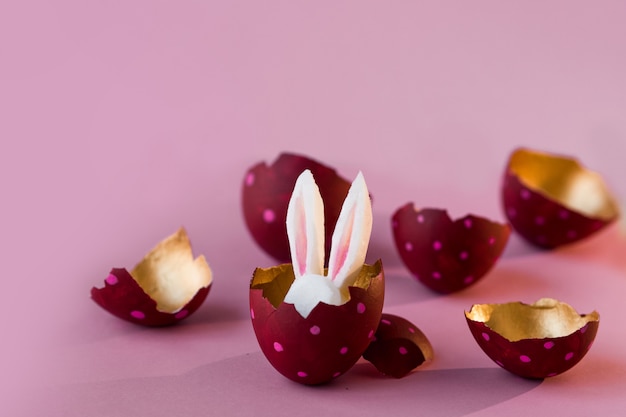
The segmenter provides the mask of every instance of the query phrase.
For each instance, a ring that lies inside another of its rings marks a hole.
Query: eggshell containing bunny
[[[250,286],[250,311],[253,327],[261,349],[268,360],[276,370],[289,379],[303,384],[312,385],[328,382],[348,371],[361,356],[373,338],[381,317],[384,295],[384,274],[381,260],[372,265],[364,264],[371,228],[371,206],[367,188],[361,174],[355,180],[346,198],[333,235],[328,269],[324,269],[324,229],[323,203],[310,171],[304,171],[296,182],[287,213],[287,228],[293,264],[284,264],[269,268],[256,268]]]

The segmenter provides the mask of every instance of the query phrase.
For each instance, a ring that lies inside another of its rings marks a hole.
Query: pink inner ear
[[[334,280],[343,266],[347,258],[350,247],[351,238],[352,234],[352,230],[354,226],[355,208],[354,206],[350,211],[349,218],[347,219],[347,223],[343,230],[337,251],[337,256],[335,260],[335,264],[333,268],[333,274],[330,279]]]
[[[298,265],[298,269],[300,276],[304,275],[306,271],[307,253],[307,241],[306,218],[303,200],[300,196],[297,201],[296,220],[297,233],[296,234],[296,253]]]

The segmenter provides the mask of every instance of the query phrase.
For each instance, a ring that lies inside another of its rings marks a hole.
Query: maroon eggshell
[[[401,317],[383,313],[374,339],[362,356],[374,365],[382,373],[397,378],[402,378],[424,362],[432,358],[432,347],[423,333],[411,322]]]
[[[508,225],[495,222],[470,214],[453,222],[445,210],[430,208],[417,210],[411,202],[396,211],[392,218],[392,228],[395,244],[405,265],[418,280],[433,290],[443,293],[449,293],[461,290],[477,282],[488,272],[499,258],[507,244],[511,229]]]
[[[246,225],[257,244],[271,256],[281,262],[290,262],[290,252],[286,229],[286,216],[288,204],[297,178],[304,170],[310,169],[319,188],[324,204],[325,227],[326,233],[325,243],[327,257],[330,252],[331,237],[344,200],[350,187],[350,183],[338,175],[335,170],[304,156],[286,153],[282,153],[270,167],[263,162],[257,164],[247,171],[242,186],[242,207]]]
[[[158,311],[156,302],[146,294],[125,268],[113,268],[105,281],[105,286],[101,288],[92,287],[91,296],[94,301],[104,309],[115,316],[133,323],[148,326],[162,326],[174,324],[189,316],[201,306],[210,291],[211,285],[200,289],[190,301],[179,311],[175,313],[167,313]]]
[[[305,319],[295,310],[294,305],[282,302],[276,309],[263,295],[263,290],[251,288],[250,293],[251,319],[256,336],[263,353],[276,370],[286,377],[296,382],[308,385],[315,385],[327,382],[345,373],[357,362],[373,338],[381,316],[384,296],[384,275],[382,271],[372,279],[368,288],[350,287],[350,300],[343,305],[337,306],[319,303]]]
[[[549,249],[572,243],[587,237],[602,229],[612,222],[596,218],[591,218],[570,209],[538,192],[526,187],[516,174],[507,169],[502,185],[502,202],[505,213],[509,221],[517,233],[536,246]]]
[[[469,328],[474,338],[483,351],[498,365],[516,375],[527,378],[540,379],[557,375],[569,370],[583,358],[590,348],[595,338],[599,325],[599,321],[591,321],[580,329],[564,337],[533,339],[525,339],[513,342],[508,340],[488,327],[485,323],[472,320],[466,317]]]

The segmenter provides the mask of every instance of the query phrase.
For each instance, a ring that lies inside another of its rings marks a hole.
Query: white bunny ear
[[[298,278],[306,274],[324,275],[324,213],[323,202],[317,185],[310,170],[306,170],[301,173],[296,182],[288,207],[286,219],[287,232],[295,277]]]
[[[329,262],[328,275],[335,283],[337,287],[344,288],[353,284],[364,262],[369,243],[372,226],[372,209],[368,190],[363,176],[360,171],[352,184],[344,203],[332,237],[332,245]]]

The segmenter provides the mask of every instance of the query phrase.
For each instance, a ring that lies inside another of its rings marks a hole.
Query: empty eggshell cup
[[[203,255],[194,259],[190,243],[185,230],[181,228],[174,234],[161,241],[130,273],[125,268],[113,268],[104,282],[104,288],[92,288],[91,297],[99,305],[110,313],[120,318],[137,324],[149,326],[162,326],[177,323],[194,313],[202,304],[209,293],[212,282],[212,273]]]
[[[596,336],[599,324],[599,314],[595,311],[589,314],[579,314],[568,304],[549,298],[543,298],[532,304],[513,302],[502,304],[480,304],[472,306],[469,312],[465,312],[466,321],[474,338],[483,351],[499,366],[521,377],[537,379],[555,376],[569,370],[583,358],[590,348]]]
[[[502,185],[502,202],[506,216],[517,233],[536,246],[544,248],[554,248],[581,240],[604,228],[619,217],[619,208],[600,175],[584,167],[574,158],[521,148],[514,151],[508,161]]]
[[[282,153],[271,165],[261,162],[250,168],[245,174],[242,187],[242,206],[245,222],[250,233],[258,245],[268,254],[280,262],[290,262],[290,253],[285,224],[288,203],[297,178],[306,169],[310,170],[315,178],[324,202],[324,213],[326,225],[325,253],[330,253],[331,234],[337,221],[344,200],[350,187],[350,182],[339,176],[335,170],[323,164],[305,156],[287,153]]]
[[[431,289],[441,293],[450,293],[461,290],[476,283],[486,275],[499,258],[507,244],[511,228],[506,224],[501,224],[471,214],[453,221],[445,210],[432,208],[416,209],[411,202],[396,211],[392,218],[392,230],[396,247],[405,265],[418,280]]]

